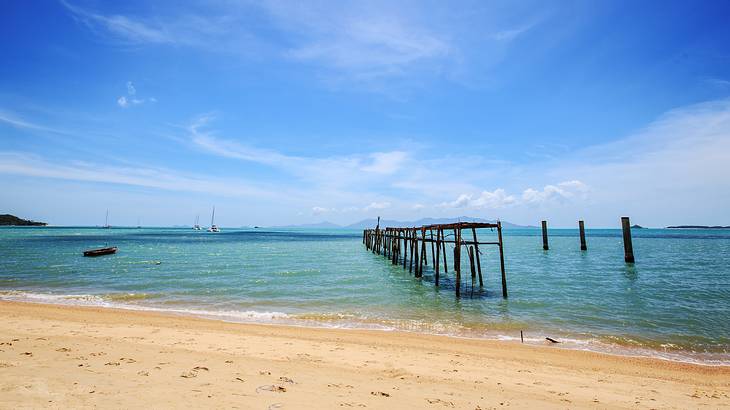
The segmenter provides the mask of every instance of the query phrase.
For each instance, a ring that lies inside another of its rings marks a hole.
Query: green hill
[[[30,220],[25,220],[9,214],[2,214],[0,217],[0,226],[45,226],[48,224],[43,222],[38,222]]]

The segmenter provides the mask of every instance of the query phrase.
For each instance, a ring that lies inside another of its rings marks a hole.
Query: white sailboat
[[[216,226],[214,221],[215,213],[215,207],[214,205],[213,209],[210,228],[208,228],[208,232],[220,232],[220,229]]]
[[[201,228],[199,224],[199,215],[196,215],[196,218],[195,223],[192,229],[195,230],[201,230]]]
[[[109,213],[108,209],[106,210],[105,225],[102,227],[106,229],[110,229],[111,227],[108,222],[108,219]]]

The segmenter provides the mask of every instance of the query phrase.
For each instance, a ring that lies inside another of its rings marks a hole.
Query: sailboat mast
[[[214,224],[215,209],[215,205],[213,208],[213,209],[211,221],[211,226],[215,225]]]
[[[108,218],[109,212],[107,208],[106,213],[105,222],[105,226],[109,226],[108,222]]]

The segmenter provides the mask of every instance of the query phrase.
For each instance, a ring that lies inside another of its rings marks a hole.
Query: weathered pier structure
[[[485,285],[482,272],[480,246],[497,246],[499,253],[502,293],[505,299],[508,295],[505,268],[501,221],[496,223],[484,223],[464,222],[445,224],[426,225],[418,227],[387,227],[383,229],[378,226],[374,229],[364,229],[363,234],[363,244],[374,253],[383,255],[395,265],[401,265],[418,278],[422,278],[424,266],[428,266],[430,248],[430,258],[434,274],[434,283],[438,287],[442,268],[444,274],[448,274],[447,245],[453,245],[453,269],[455,276],[455,289],[457,298],[461,296],[462,250],[466,251],[464,257],[470,269],[472,284],[472,292],[477,276],[480,289]],[[476,229],[497,229],[497,241],[479,241]]]

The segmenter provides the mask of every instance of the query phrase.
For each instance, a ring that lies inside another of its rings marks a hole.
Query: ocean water
[[[481,264],[486,285],[472,285],[470,274],[462,274],[462,298],[455,298],[453,268],[441,276],[441,287],[434,287],[430,258],[422,279],[366,250],[361,241],[362,231],[229,229],[217,234],[179,228],[110,229],[63,227],[33,227],[29,228],[0,228],[0,299],[166,311],[231,321],[410,331],[458,336],[519,340],[521,330],[527,343],[545,343],[546,336],[561,340],[560,347],[594,350],[612,353],[649,356],[711,364],[730,364],[730,230],[633,229],[633,243],[637,262],[633,265],[624,264],[621,230],[587,230],[588,251],[580,252],[577,229],[550,229],[550,251],[543,251],[540,229],[504,229],[504,240],[509,299],[502,299],[497,248],[482,246]],[[120,247],[116,255],[93,258],[82,257],[82,250],[107,245]],[[480,241],[495,240],[495,232],[479,230]],[[447,249],[449,264],[453,264],[451,249]]]

